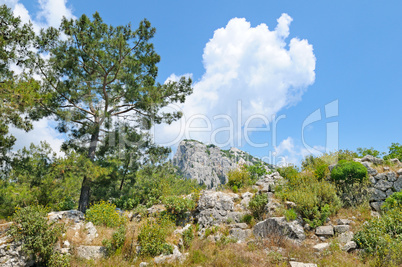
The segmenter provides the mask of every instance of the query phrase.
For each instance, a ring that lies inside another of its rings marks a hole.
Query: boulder
[[[321,226],[317,227],[315,232],[317,236],[333,236],[334,234],[334,230],[333,226]]]
[[[334,231],[339,234],[342,233],[348,232],[350,230],[350,226],[348,225],[337,225],[335,226],[334,227]]]
[[[99,259],[106,256],[106,250],[104,247],[100,246],[78,246],[76,249],[76,254],[79,258],[83,258],[88,260],[93,259]]]
[[[96,237],[98,237],[97,229],[95,227],[92,222],[89,222],[85,224],[85,228],[87,232],[86,241],[87,243],[91,243]]]
[[[11,237],[7,236],[3,236],[5,237],[0,238],[0,265],[3,267],[15,267],[34,266],[34,262],[32,258],[33,257],[29,257],[22,252],[22,248],[21,243],[17,242],[11,241]]]
[[[262,238],[266,238],[275,235],[280,235],[285,236],[290,239],[297,241],[303,241],[305,238],[305,234],[303,228],[299,222],[295,221],[287,222],[285,217],[272,217],[260,222],[255,225],[253,230],[254,236]]]
[[[348,219],[337,219],[337,225],[350,225],[350,224],[352,221]]]
[[[386,193],[379,189],[375,188],[372,192],[370,199],[370,201],[381,201],[385,200],[387,196],[386,197]]]
[[[340,244],[345,244],[352,240],[354,236],[354,233],[350,231],[342,233],[339,235],[338,235],[337,239]]]
[[[357,246],[356,242],[352,241],[347,242],[343,247],[342,245],[342,250],[348,252],[356,248]]]
[[[229,230],[229,235],[234,238],[241,242],[243,242],[245,241],[252,236],[252,230],[250,229],[245,229],[245,230],[238,228],[234,228]]]
[[[383,205],[384,201],[379,201],[377,202],[370,202],[370,205],[375,211],[380,212],[381,210],[381,206]]]
[[[397,192],[402,191],[402,175],[400,175],[398,179],[395,181],[393,185],[393,189]]]
[[[374,188],[376,188],[382,191],[386,191],[386,190],[391,188],[393,187],[393,183],[389,181],[384,179],[385,180],[378,180],[378,181],[374,186]]]
[[[314,246],[313,245],[313,249],[317,252],[321,252],[326,249],[329,248],[329,243],[320,243],[318,244]]]
[[[383,164],[384,160],[379,158],[377,158],[371,155],[368,155],[364,156],[361,160],[361,162],[369,162],[379,165],[379,164]]]
[[[177,261],[181,263],[185,260],[188,255],[188,253],[186,253],[182,254],[179,250],[177,246],[174,246],[173,253],[169,255],[161,255],[157,257],[154,258],[154,263],[157,264],[171,264],[177,262]]]
[[[85,220],[85,215],[81,211],[75,210],[70,210],[66,211],[52,212],[48,213],[48,217],[49,221],[57,221],[62,219],[72,221],[76,223],[77,223],[81,222]]]

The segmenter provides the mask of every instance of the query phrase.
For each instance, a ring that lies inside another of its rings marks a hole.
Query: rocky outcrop
[[[258,223],[254,227],[253,232],[255,237],[265,238],[275,236],[285,236],[292,240],[300,242],[305,239],[305,234],[302,226],[297,220],[293,221],[287,222],[285,217],[272,217]]]
[[[12,239],[8,236],[3,236],[5,237],[0,238],[0,266],[7,267],[16,267],[33,266],[35,262],[31,258],[26,256],[23,252],[21,243],[19,243],[15,242],[9,239]]]
[[[76,248],[76,253],[77,257],[83,258],[88,260],[91,259],[98,259],[106,256],[106,250],[104,247],[100,246],[80,246]]]
[[[232,193],[214,192],[216,191],[207,190],[203,192],[198,203],[198,211],[196,217],[197,223],[203,228],[223,223],[232,222],[239,222],[242,215],[245,213],[241,211],[235,211],[234,206],[235,201],[240,198],[237,194]]]
[[[240,165],[246,164],[248,165],[256,163],[261,161],[245,152],[233,147],[229,150],[223,150],[213,145],[206,145],[200,142],[193,140],[183,140],[179,145],[173,160],[173,164],[179,168],[184,177],[191,179],[195,179],[201,184],[205,184],[209,188],[214,188],[221,184],[225,184],[227,181],[227,172],[238,167]],[[268,168],[269,164],[263,163]]]
[[[386,198],[396,192],[402,191],[402,169],[396,172],[392,171],[387,167],[383,168],[384,172],[380,173],[375,169],[374,170],[373,165],[383,164],[384,160],[368,155],[360,159],[360,158],[355,159],[355,161],[360,162],[367,168],[371,185],[369,189],[371,193],[370,200],[370,205],[374,210],[379,211]],[[392,159],[391,161],[400,166],[401,163],[396,159]]]

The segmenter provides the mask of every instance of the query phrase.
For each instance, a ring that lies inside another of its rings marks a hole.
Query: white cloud
[[[289,28],[292,18],[286,14],[282,14],[275,29],[270,31],[266,24],[261,24],[255,27],[251,27],[249,22],[242,18],[232,18],[226,26],[215,31],[213,37],[204,47],[203,62],[206,71],[199,81],[194,83],[194,92],[186,101],[184,105],[179,105],[185,116],[180,122],[176,122],[169,126],[157,126],[155,132],[156,142],[169,146],[183,138],[193,138],[205,142],[217,143],[214,137],[220,136],[221,141],[231,136],[238,141],[239,132],[232,133],[228,130],[214,136],[213,132],[228,126],[241,129],[247,119],[254,115],[259,114],[269,119],[284,107],[297,103],[308,86],[314,83],[316,59],[313,52],[313,47],[305,40],[293,38],[288,42],[286,40],[289,35]],[[190,135],[182,135],[192,127],[203,127],[204,131],[192,131]],[[241,100],[241,118],[239,118],[238,101]],[[207,119],[211,124],[211,131],[205,130],[208,126]],[[216,115],[226,115],[228,119],[221,117],[217,118]],[[194,120],[190,120],[195,116],[204,117]],[[228,145],[237,146],[236,142],[232,142]],[[186,129],[181,129],[184,124]]]
[[[33,130],[26,132],[22,130],[12,127],[10,129],[11,134],[16,137],[17,141],[12,150],[16,151],[25,147],[29,147],[31,143],[38,145],[40,144],[40,141],[45,141],[50,144],[53,150],[60,155],[64,154],[59,152],[62,144],[64,140],[63,136],[56,130],[54,128],[54,122],[47,119],[42,119],[33,123]]]
[[[314,146],[313,152],[307,149],[302,146],[298,146],[294,144],[293,138],[289,137],[283,140],[279,145],[274,148],[275,152],[275,163],[278,165],[285,165],[289,164],[300,165],[301,160],[303,160],[306,156],[311,154],[315,156],[318,156],[325,152],[325,147],[321,146]]]

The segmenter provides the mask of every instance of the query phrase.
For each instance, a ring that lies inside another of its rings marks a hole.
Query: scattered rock
[[[92,222],[89,222],[85,224],[85,228],[87,231],[87,235],[85,240],[87,243],[91,243],[96,237],[98,237],[97,229],[95,227]]]
[[[313,249],[317,252],[321,252],[329,247],[329,243],[320,243],[318,244],[314,246],[313,245]]]
[[[185,260],[188,255],[188,253],[186,253],[182,254],[179,250],[177,246],[174,246],[173,253],[174,254],[166,255],[161,255],[157,257],[154,258],[154,263],[157,264],[162,264],[166,263],[171,264],[177,261],[181,263]]]
[[[93,259],[98,259],[104,257],[106,254],[106,250],[104,247],[100,246],[78,246],[76,249],[76,255],[81,258],[88,259],[86,260]]]
[[[316,228],[316,235],[321,236],[333,236],[334,234],[334,230],[333,226],[320,226]]]
[[[350,241],[346,243],[342,248],[343,251],[347,251],[348,252],[357,247],[357,245],[354,241]]]
[[[334,231],[339,234],[342,233],[348,232],[350,230],[350,226],[348,225],[337,225],[335,226],[334,227]]]
[[[381,206],[382,206],[384,202],[382,201],[378,201],[380,202],[371,202],[370,205],[375,211],[380,212],[381,210]]]
[[[303,241],[305,238],[305,234],[303,228],[299,222],[295,221],[287,222],[285,217],[272,217],[258,223],[254,227],[253,232],[256,237],[264,238],[269,237],[273,235],[280,235],[285,236],[293,240],[298,241]]]
[[[162,204],[157,204],[159,205],[154,205],[151,207],[147,209],[147,211],[148,215],[152,216],[152,215],[160,213],[164,211],[166,211],[166,207]]]
[[[145,262],[141,262],[139,265],[139,267],[145,267],[149,265],[149,263]]]
[[[252,231],[251,229],[247,229],[245,230],[237,228],[234,228],[229,230],[229,235],[234,238],[241,242],[243,242],[247,240],[248,238],[252,236]]]
[[[339,235],[338,235],[337,239],[339,243],[344,244],[345,244],[352,240],[354,236],[353,232],[349,231],[348,232],[342,233]]]
[[[370,162],[376,164],[376,165],[383,164],[384,160],[379,158],[377,158],[371,155],[368,155],[364,156],[361,160],[361,162]]]
[[[48,213],[48,217],[49,221],[57,221],[63,219],[75,222],[76,224],[85,220],[85,215],[81,211],[75,210],[69,210],[67,211],[52,212]]]
[[[348,219],[337,219],[337,225],[350,225],[352,221]]]
[[[181,229],[176,229],[174,232],[174,234],[178,234],[182,235],[184,231],[189,230],[187,229],[191,228],[192,225],[190,224],[186,224],[186,226]]]

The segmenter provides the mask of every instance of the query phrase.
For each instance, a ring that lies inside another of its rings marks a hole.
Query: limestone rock
[[[345,244],[352,240],[354,236],[353,232],[349,231],[348,232],[342,233],[337,237],[338,242],[342,244]]]
[[[394,182],[393,187],[396,192],[402,191],[402,175],[400,175],[398,179]]]
[[[383,205],[384,201],[379,201],[377,202],[371,202],[370,205],[375,211],[380,212],[381,210],[381,206]]]
[[[333,236],[334,234],[334,230],[333,226],[320,226],[316,228],[316,235],[321,236]]]
[[[76,223],[81,222],[85,220],[85,215],[81,211],[75,210],[70,210],[66,211],[52,212],[48,213],[48,217],[49,221],[57,221],[63,219],[75,222]]]
[[[305,234],[302,226],[296,221],[287,222],[284,217],[272,217],[260,222],[255,225],[253,230],[254,236],[262,238],[268,238],[273,235],[280,235],[285,236],[296,241],[303,241],[305,238]]]
[[[354,249],[358,246],[357,245],[354,241],[350,241],[346,243],[342,248],[343,251],[347,251],[348,252],[353,249]]]
[[[246,229],[244,230],[239,228],[229,229],[229,235],[234,238],[241,242],[243,242],[247,240],[248,238],[252,236],[252,230],[250,229]]]
[[[321,252],[326,249],[329,248],[329,243],[320,243],[318,244],[314,246],[313,245],[313,249],[317,252]]]
[[[85,224],[85,228],[87,232],[86,241],[87,243],[91,243],[96,237],[98,237],[97,229],[95,227],[92,222],[89,222]]]
[[[393,183],[388,181],[389,180],[379,180],[375,185],[374,187],[382,191],[386,191],[386,190],[391,188],[393,185]]]
[[[381,201],[385,200],[387,196],[385,195],[387,194],[382,191],[382,190],[375,188],[373,191],[373,192],[370,198],[370,201]]]
[[[370,162],[378,165],[379,164],[383,164],[384,160],[379,158],[377,158],[371,155],[368,155],[364,156],[361,160],[361,162]]]
[[[154,263],[157,264],[164,264],[166,263],[171,264],[178,261],[180,263],[184,261],[188,255],[188,253],[186,253],[182,254],[179,250],[177,246],[174,246],[173,253],[169,255],[161,255],[157,257],[154,258]]]
[[[348,219],[337,219],[337,225],[350,225],[350,224],[352,221]]]
[[[106,250],[104,247],[100,246],[78,246],[76,249],[76,253],[78,257],[83,258],[88,260],[91,259],[98,259],[104,257],[106,254]]]
[[[342,233],[348,232],[350,230],[350,226],[348,225],[337,225],[335,226],[334,227],[334,231],[339,234]]]

